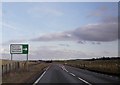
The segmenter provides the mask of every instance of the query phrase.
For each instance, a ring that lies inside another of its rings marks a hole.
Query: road
[[[66,83],[73,84],[77,83],[75,84],[86,85],[94,85],[103,84],[101,83],[105,84],[108,83],[106,84],[113,85],[117,85],[120,81],[120,79],[118,77],[107,75],[94,72],[86,70],[80,69],[74,67],[66,66],[58,64],[52,64],[51,66],[46,69],[46,71],[44,71],[44,73],[38,78],[34,84],[34,85],[42,83]]]

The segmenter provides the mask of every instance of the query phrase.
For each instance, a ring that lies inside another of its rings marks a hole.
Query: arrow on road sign
[[[26,51],[27,51],[27,48],[22,49]]]

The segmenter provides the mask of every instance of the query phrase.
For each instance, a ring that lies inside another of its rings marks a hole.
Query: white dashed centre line
[[[67,69],[66,72],[68,72]]]
[[[93,85],[91,84],[85,80],[79,77],[78,78],[78,79],[89,85]]]
[[[68,73],[71,74],[73,76],[75,76],[80,80],[85,83],[89,85],[93,85],[91,84],[85,80],[81,78],[76,76],[76,75],[72,73]],[[68,72],[64,66],[61,66],[61,67],[64,71]]]
[[[76,76],[72,73],[69,73],[73,76]]]

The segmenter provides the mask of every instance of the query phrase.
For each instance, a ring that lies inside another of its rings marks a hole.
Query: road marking
[[[67,72],[69,71],[65,69],[66,73]]]
[[[73,76],[76,76],[72,73],[69,73]]]
[[[78,78],[78,79],[89,85],[93,85],[91,84],[85,80],[79,77]]]
[[[63,66],[60,67],[67,72],[69,71],[67,70],[65,70],[67,69]]]
[[[33,85],[36,85],[41,79],[44,75],[45,75],[46,71],[50,68],[48,67],[39,78],[35,81]]]
[[[50,68],[48,67],[47,67],[46,71]]]
[[[67,72],[68,72],[65,67],[64,66],[64,70]]]
[[[62,66],[60,67],[64,70],[66,70],[64,66]]]
[[[89,85],[93,85],[91,84],[85,80],[79,77],[78,78],[78,79]],[[67,70],[65,70],[67,69],[63,66],[60,67],[67,72],[69,71]],[[72,75],[72,76],[76,76],[76,75],[72,73],[68,73]]]

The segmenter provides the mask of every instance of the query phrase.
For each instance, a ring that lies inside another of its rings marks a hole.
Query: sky
[[[2,46],[0,50],[3,59],[10,59],[10,52],[9,48],[10,44],[14,44],[25,43],[29,44],[29,59],[50,60],[78,59],[95,58],[105,56],[113,57],[117,57],[118,55],[118,3],[116,2],[3,2],[2,5],[2,13],[0,13],[1,16],[2,14]],[[14,55],[14,59],[22,60],[27,58],[25,55]]]

